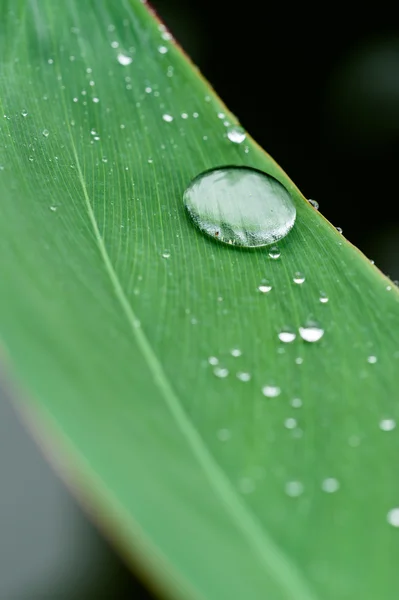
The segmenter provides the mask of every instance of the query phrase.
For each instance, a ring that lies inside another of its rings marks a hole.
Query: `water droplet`
[[[25,109],[24,108],[21,112],[21,115],[24,117],[26,117],[28,114],[27,110]]]
[[[297,420],[294,418],[287,418],[284,422],[284,426],[288,429],[293,429],[297,427]]]
[[[238,486],[240,491],[244,494],[248,494],[253,493],[255,489],[255,485],[252,479],[245,477],[241,479],[240,478],[239,484]]]
[[[162,117],[165,122],[172,122],[174,117],[169,114],[163,114]]]
[[[49,135],[49,131],[46,129],[45,129],[42,131],[42,135],[47,138]]]
[[[162,253],[162,258],[168,259],[169,257],[170,259],[170,252],[168,251],[166,251]]]
[[[217,432],[217,436],[220,441],[226,441],[230,439],[231,438],[231,434],[230,430],[226,428],[222,428]]]
[[[372,355],[370,355],[369,357],[368,355],[367,362],[371,364],[375,364],[377,361],[378,360],[376,356]]]
[[[52,212],[56,212],[57,211],[57,207],[54,205],[52,205],[49,207]]]
[[[232,348],[230,352],[233,357],[238,357],[242,355],[242,351],[241,350],[237,348]]]
[[[161,54],[166,54],[168,52],[168,48],[166,46],[162,45],[158,47],[158,52]]]
[[[119,47],[119,42],[115,41],[112,41],[111,43],[111,47],[115,49]]]
[[[387,519],[388,523],[394,527],[399,527],[399,508],[394,508],[390,510],[389,510],[387,514]]]
[[[92,101],[94,102],[92,103],[99,103],[100,101],[98,97],[93,97]]]
[[[319,209],[319,204],[316,200],[310,199],[308,199],[309,203],[317,210]]]
[[[267,293],[271,291],[272,290],[272,286],[266,283],[263,284],[259,286],[258,285],[258,289],[262,294]]]
[[[319,301],[324,304],[327,303],[328,303],[329,299],[325,292],[320,292],[320,294]]]
[[[217,116],[218,116],[219,119],[223,119],[225,118],[225,114],[222,112],[218,112]]]
[[[310,321],[303,327],[299,327],[299,332],[302,339],[308,342],[317,342],[322,338],[324,334],[324,330],[315,322]]]
[[[336,227],[336,229],[338,232],[338,233],[342,234],[343,232],[342,228],[340,227]]]
[[[303,363],[303,359],[302,357],[299,357],[295,358],[295,363],[299,365],[301,365]]]
[[[299,271],[295,273],[293,278],[293,282],[297,284],[301,284],[304,283],[305,279],[305,276]]]
[[[216,366],[213,371],[214,375],[218,377],[219,378],[225,378],[228,376],[229,372],[227,368],[223,368],[219,366]]]
[[[123,66],[127,66],[131,64],[133,62],[133,58],[127,55],[122,53],[118,53],[117,58],[118,63]]]
[[[262,392],[264,396],[271,398],[279,396],[281,392],[281,390],[278,386],[270,385],[266,385],[262,388]]]
[[[210,356],[208,359],[209,364],[214,366],[218,364],[219,362],[218,358],[214,356]]]
[[[285,328],[278,334],[279,340],[285,343],[290,343],[294,341],[296,337],[296,333],[291,330],[287,328]]]
[[[293,398],[290,403],[290,405],[294,408],[298,408],[302,407],[302,400],[299,398]]]
[[[208,235],[222,242],[247,247],[256,247],[268,245],[286,236],[294,225],[297,212],[288,191],[276,179],[259,171],[244,167],[225,167],[206,172],[195,178],[184,192],[184,203],[189,214],[199,229]]]
[[[285,487],[285,491],[288,496],[292,497],[296,497],[300,496],[303,492],[304,488],[303,484],[299,481],[290,481],[286,483]]]
[[[382,419],[379,424],[380,429],[383,431],[391,431],[395,429],[396,427],[396,423],[394,419]]]
[[[181,112],[181,118],[184,119],[188,119],[188,114],[183,112],[182,114]]]
[[[327,478],[325,479],[324,479],[321,486],[323,491],[329,493],[333,493],[337,491],[339,489],[340,485],[338,480],[334,478]]]
[[[281,254],[281,253],[278,247],[276,246],[275,246],[271,248],[270,249],[268,253],[268,254],[271,259],[276,260],[280,258]]]
[[[239,371],[241,372],[237,372],[236,376],[240,381],[244,382],[248,382],[251,378],[251,375],[249,374],[251,373]]]
[[[237,144],[241,144],[245,139],[246,138],[246,134],[243,128],[238,126],[233,126],[228,130],[227,135],[228,139],[232,142]]]

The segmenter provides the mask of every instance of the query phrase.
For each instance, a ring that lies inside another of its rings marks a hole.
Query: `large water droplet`
[[[399,508],[392,508],[387,514],[387,520],[389,524],[395,527],[399,527]]]
[[[278,386],[270,385],[266,385],[262,388],[262,392],[264,396],[271,398],[279,396],[281,392],[281,390]]]
[[[184,193],[184,203],[189,214],[196,226],[206,234],[222,242],[247,247],[257,247],[269,245],[286,236],[294,225],[296,214],[295,206],[289,193],[282,184],[272,177],[254,169],[243,167],[224,167],[205,172],[194,179]]]

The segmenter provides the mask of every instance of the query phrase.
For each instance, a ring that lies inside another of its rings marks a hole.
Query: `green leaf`
[[[396,558],[399,547],[398,520],[392,510],[399,505],[399,488],[395,465],[399,449],[398,410],[399,291],[309,204],[279,167],[249,138],[234,144],[226,133],[237,122],[142,3],[128,0],[0,1],[0,91],[2,115],[0,136],[1,250],[0,329],[9,371],[26,399],[18,401],[83,493],[87,496],[127,556],[140,563],[166,596],[190,599],[397,599],[399,592]],[[183,194],[192,179],[208,169],[225,165],[251,166],[276,177],[290,192],[297,209],[296,225],[279,245],[280,259],[270,258],[268,247],[250,251],[215,242],[196,230],[184,210]],[[319,342],[307,343],[299,336],[291,343],[282,343],[277,336],[285,326],[297,332],[312,318],[325,330]],[[208,357],[216,357],[229,376],[216,377]],[[278,397],[265,397],[264,385],[281,389]],[[264,295],[258,289],[266,277],[273,289]],[[306,276],[302,284],[292,281],[297,270]],[[238,372],[250,373],[250,381],[237,379]],[[323,291],[330,301],[319,302]]]

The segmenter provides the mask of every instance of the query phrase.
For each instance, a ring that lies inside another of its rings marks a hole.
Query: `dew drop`
[[[278,386],[270,385],[266,385],[262,388],[262,392],[264,396],[271,398],[279,396],[281,392],[281,390]]]
[[[57,211],[57,207],[54,205],[52,205],[49,207],[52,212],[56,212]]]
[[[188,119],[188,114],[184,112],[182,113],[181,114],[181,118],[184,119]]]
[[[325,479],[324,479],[321,485],[323,491],[327,493],[333,493],[339,490],[340,485],[338,480],[334,478],[327,478]]]
[[[219,367],[221,366],[216,366],[213,371],[214,375],[218,377],[219,378],[225,378],[228,376],[229,372],[227,368]]]
[[[223,112],[219,112],[217,115],[219,119],[223,119],[225,118],[225,114]]]
[[[92,101],[94,102],[92,103],[99,103],[100,101],[98,97],[93,97]]]
[[[237,144],[241,144],[245,139],[246,138],[246,134],[243,128],[238,126],[233,126],[228,129],[227,136],[230,141]]]
[[[342,228],[340,227],[336,227],[336,229],[338,232],[338,233],[342,234],[343,232]]]
[[[387,514],[387,519],[388,523],[394,527],[399,527],[399,508],[394,508],[390,510],[389,510]]]
[[[382,431],[386,431],[386,432],[394,430],[396,428],[396,424],[395,420],[391,419],[382,419],[379,424],[379,426]]]
[[[305,276],[299,271],[295,273],[293,277],[293,282],[300,285],[300,284],[304,283],[305,279]]]
[[[325,292],[320,292],[319,301],[324,304],[328,303],[329,299]]]
[[[286,343],[290,343],[294,341],[296,337],[296,333],[291,330],[287,328],[285,328],[278,334],[278,338],[283,342]]]
[[[24,117],[26,117],[28,114],[27,110],[25,109],[24,108],[21,112],[21,115]]]
[[[118,53],[117,58],[118,63],[123,66],[127,66],[131,64],[133,62],[133,58],[123,53]]]
[[[116,41],[112,41],[111,43],[111,47],[115,49],[119,47],[119,43]]]
[[[304,489],[302,482],[298,481],[290,481],[286,483],[285,487],[285,491],[288,496],[293,497],[297,497],[301,495],[303,493]]]
[[[251,378],[251,375],[249,374],[251,373],[239,371],[241,372],[237,372],[236,376],[240,381],[244,382],[248,382]]]
[[[238,348],[232,348],[230,352],[233,357],[238,357],[242,355],[242,351]]]
[[[309,203],[312,205],[315,210],[318,210],[319,208],[319,204],[316,200],[312,199],[308,199]]]
[[[324,334],[324,330],[315,322],[310,321],[304,326],[299,328],[299,332],[301,337],[304,341],[311,342],[317,342],[322,338]]]
[[[303,359],[302,357],[299,357],[295,358],[295,363],[299,365],[301,365],[303,363]]]
[[[288,429],[293,429],[297,427],[297,420],[294,418],[287,418],[284,422],[284,426]]]
[[[370,355],[369,357],[368,355],[367,362],[371,364],[375,364],[377,361],[378,360],[376,356],[372,355]]]
[[[244,167],[227,167],[208,171],[196,177],[190,184],[184,193],[183,199],[187,210],[195,225],[204,233],[221,242],[246,247],[258,247],[270,244],[285,237],[294,225],[296,214],[296,209],[289,193],[276,179],[257,170]]]
[[[217,357],[213,356],[210,356],[208,359],[209,364],[214,366],[217,365],[218,365],[219,361]]]
[[[172,122],[174,117],[169,114],[163,114],[162,117],[165,122]]]
[[[166,259],[170,258],[170,252],[168,251],[166,251],[162,253],[162,258]]]
[[[46,129],[45,129],[42,131],[42,135],[47,138],[49,135],[49,131]]]
[[[168,48],[166,46],[162,45],[158,47],[158,52],[161,54],[166,54],[168,52]]]
[[[299,398],[293,398],[290,403],[290,405],[294,408],[298,408],[302,407],[302,400]]]
[[[227,441],[231,438],[231,434],[230,430],[226,428],[221,428],[223,429],[219,429],[217,433],[217,436],[220,441]]]
[[[264,294],[269,292],[272,290],[272,286],[267,283],[263,283],[262,285],[258,286],[259,293],[260,292]]]
[[[271,259],[276,260],[280,258],[281,254],[281,253],[278,247],[274,246],[269,250],[268,254]]]

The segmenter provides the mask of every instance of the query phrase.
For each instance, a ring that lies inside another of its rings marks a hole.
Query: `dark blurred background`
[[[321,212],[386,273],[399,280],[399,195],[397,181],[399,158],[399,25],[395,15],[380,5],[374,5],[368,14],[363,4],[360,12],[339,10],[332,4],[321,4],[318,13],[299,4],[294,14],[291,4],[280,2],[277,8],[259,2],[235,4],[226,0],[154,0],[153,6],[220,96],[249,132],[277,161],[306,196],[319,202]],[[0,403],[0,478],[4,492],[0,496],[0,600],[49,600],[132,599],[149,600],[152,596],[121,562],[55,477],[21,427],[7,403]]]

